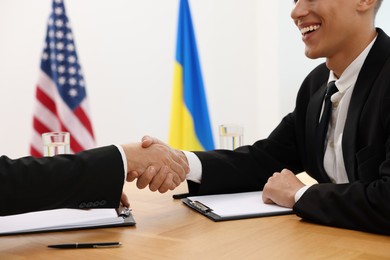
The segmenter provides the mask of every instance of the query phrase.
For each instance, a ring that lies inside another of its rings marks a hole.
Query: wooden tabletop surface
[[[367,233],[323,226],[306,222],[294,215],[290,215],[239,220],[220,222],[214,222],[187,207],[180,201],[171,199],[173,194],[186,191],[187,187],[184,183],[176,191],[163,194],[153,193],[148,190],[139,190],[131,183],[126,185],[125,189],[130,199],[134,217],[137,223],[135,227],[126,227],[30,234],[0,237],[0,259],[243,259],[383,259],[390,259],[390,237]],[[123,245],[118,248],[92,249],[77,249],[65,250],[46,248],[50,244],[93,242],[120,241]]]

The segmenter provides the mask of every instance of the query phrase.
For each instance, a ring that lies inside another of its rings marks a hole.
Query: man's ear
[[[377,3],[377,0],[359,0],[359,2],[357,6],[357,11],[362,12],[367,12],[369,10],[374,10]]]

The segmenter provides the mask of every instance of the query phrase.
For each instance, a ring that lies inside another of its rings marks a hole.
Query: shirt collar
[[[347,89],[355,84],[360,71],[373,45],[377,38],[376,36],[370,43],[360,54],[346,69],[338,79],[333,72],[334,71],[330,71],[328,82],[335,81],[337,87],[339,91],[339,92],[344,93]]]

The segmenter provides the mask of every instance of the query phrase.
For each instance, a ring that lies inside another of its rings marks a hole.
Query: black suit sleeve
[[[366,183],[358,181],[347,184],[336,184],[326,183],[314,185],[307,190],[294,206],[294,210],[297,215],[307,220],[326,225],[389,235],[390,233],[390,206],[388,202],[390,195],[389,185],[390,181],[390,176],[386,176],[371,183]]]
[[[0,215],[5,215],[16,214],[34,211],[58,208],[114,208],[119,206],[124,180],[124,175],[123,162],[119,151],[114,145],[95,149],[93,149],[81,152],[76,155],[61,155],[53,157],[45,157],[41,158],[27,157],[13,160],[5,156],[0,157]]]
[[[268,138],[257,142],[251,146],[246,146],[233,151],[196,152],[202,163],[202,180],[200,185],[193,184],[189,185],[190,193],[207,194],[260,190],[272,172],[287,168],[296,173],[304,170],[321,183],[309,188],[294,206],[294,212],[306,220],[333,226],[390,235],[390,75],[390,38],[378,29],[378,37],[363,65],[354,88],[349,107],[342,140],[343,157],[349,181],[347,184],[333,184],[317,162],[314,156],[318,148],[314,143],[316,129],[322,105],[323,94],[330,72],[323,63],[310,73],[303,83],[298,94],[294,112],[286,116]]]
[[[346,123],[343,134],[343,148],[344,160],[349,180],[349,184],[341,184],[323,183],[313,186],[306,191],[294,207],[295,212],[304,219],[327,225],[390,235],[390,78],[389,74],[390,68],[390,38],[385,35],[383,31],[379,30],[377,39],[365,61],[354,88],[350,104]]]
[[[262,190],[264,185],[272,174],[286,168],[296,173],[306,170],[307,160],[307,155],[305,138],[306,134],[306,108],[311,96],[313,95],[321,84],[313,84],[313,77],[316,81],[325,82],[329,72],[323,63],[315,69],[307,78],[303,84],[298,94],[296,102],[296,107],[293,112],[285,116],[280,123],[273,131],[268,138],[255,142],[253,145],[240,147],[233,151],[220,150],[201,152],[195,152],[201,161],[202,167],[202,180],[200,185],[189,182],[190,195],[198,195],[241,192],[249,191]]]
[[[301,172],[303,168],[302,163],[299,156],[297,144],[295,140],[295,126],[294,121],[295,113],[293,112],[285,117],[279,125],[271,134],[267,139],[257,141],[252,145],[239,147],[233,151],[225,150],[220,150],[201,152],[195,152],[201,161],[202,167],[202,180],[200,185],[189,183],[190,194],[204,195],[208,194],[229,193],[262,190],[269,177],[275,172],[287,168],[295,172]]]

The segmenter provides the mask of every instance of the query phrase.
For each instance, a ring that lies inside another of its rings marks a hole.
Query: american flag
[[[86,94],[85,82],[78,59],[72,32],[68,19],[66,15],[63,0],[53,0],[52,5],[52,11],[48,21],[48,25],[46,38],[40,66],[39,77],[36,90],[36,105],[33,117],[33,134],[30,149],[30,154],[37,157],[42,157],[43,144],[41,138],[41,134],[45,132],[60,131],[65,131],[70,133],[71,152],[74,153],[95,147],[95,140],[89,115],[88,100]]]

